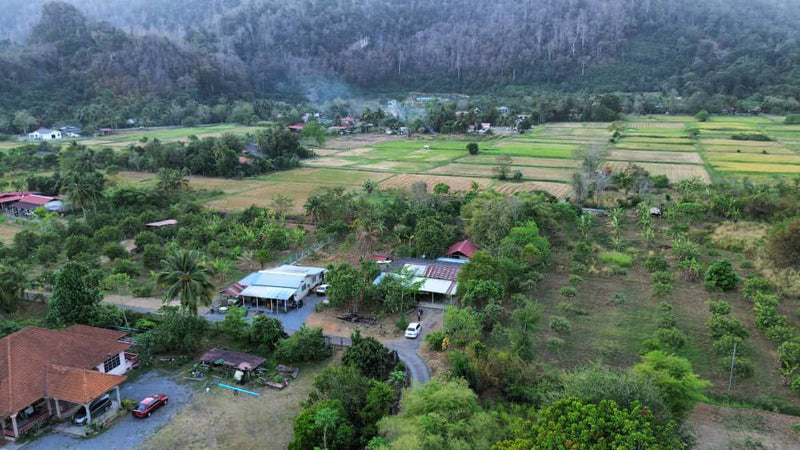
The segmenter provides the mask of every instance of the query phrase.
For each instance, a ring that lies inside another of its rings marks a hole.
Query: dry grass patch
[[[3,224],[0,224],[0,243],[7,244],[11,244],[15,235],[21,231],[20,229],[15,227]]]
[[[710,176],[703,166],[698,165],[676,164],[642,163],[636,163],[654,176],[659,175],[666,175],[671,182],[676,182],[695,178],[699,178],[707,183],[711,182]],[[611,167],[614,172],[623,171],[628,165],[628,163],[622,162],[610,162],[606,164]]]
[[[744,146],[722,145],[709,145],[703,144],[703,148],[706,152],[713,153],[735,153],[762,154],[765,150],[768,154],[791,155],[795,154],[792,151],[784,147],[778,145],[760,146]]]
[[[454,176],[425,175],[407,174],[403,174],[389,178],[381,183],[381,188],[410,189],[413,184],[417,182],[425,182],[431,191],[437,183],[443,183],[449,185],[453,191],[466,191],[471,189],[472,183],[476,183],[482,187],[486,187],[490,184],[490,180],[486,178],[460,177]]]
[[[286,448],[292,439],[292,430],[294,419],[302,409],[301,405],[313,388],[313,377],[329,363],[324,362],[311,365],[301,365],[298,378],[288,387],[281,391],[270,390],[265,388],[249,388],[261,393],[260,397],[245,395],[234,396],[232,392],[226,389],[214,387],[210,393],[200,392],[196,393],[189,404],[173,417],[171,421],[164,426],[144,444],[145,448],[179,449],[184,448],[229,448],[234,449],[273,448]]]
[[[574,171],[561,168],[552,168],[521,166],[510,166],[508,170],[512,173],[518,170],[522,173],[524,178],[533,179],[559,181],[568,181],[571,177]],[[432,169],[429,173],[434,173],[455,174],[471,176],[494,176],[494,167],[490,165],[462,164],[458,163],[452,163]]]
[[[701,403],[696,406],[690,419],[690,423],[694,429],[697,439],[696,446],[703,449],[744,448],[786,449],[797,448],[799,436],[797,432],[793,431],[793,427],[800,426],[800,418],[793,416],[759,410],[727,407]]]
[[[349,165],[355,163],[352,161],[338,158],[328,157],[313,159],[303,161],[303,165],[307,166],[318,167],[341,167]]]
[[[549,167],[570,168],[576,168],[580,166],[580,162],[575,160],[562,159],[558,158],[515,157],[512,158],[514,165],[521,166]],[[497,157],[492,155],[470,155],[458,159],[457,163],[482,164],[496,165],[496,161]]]
[[[716,246],[726,250],[735,251],[743,251],[752,254],[757,250],[769,227],[763,224],[752,222],[741,221],[737,222],[724,222],[715,229],[711,236],[711,240]]]
[[[341,150],[333,149],[313,149],[314,153],[318,155],[323,157],[337,154],[341,153]]]
[[[715,162],[714,165],[717,170],[728,172],[761,173],[786,174],[800,174],[800,165],[782,164],[754,163],[724,162]]]
[[[761,163],[786,164],[800,164],[800,156],[792,155],[781,155],[745,153],[714,153],[707,156],[712,163],[719,161],[738,162]]]
[[[691,164],[702,164],[703,162],[699,154],[695,153],[681,152],[640,151],[634,150],[610,150],[606,156],[607,160],[646,162],[686,163]]]
[[[639,121],[635,122],[629,122],[627,126],[631,128],[644,129],[680,129],[684,128],[684,124],[679,122],[644,122]]]
[[[404,137],[399,136],[380,134],[359,134],[355,135],[350,135],[333,138],[326,141],[324,147],[326,149],[344,150],[349,149],[353,149],[361,147],[367,147],[373,144],[402,139]]]
[[[360,147],[353,149],[349,150],[339,153],[338,156],[360,156],[370,152],[374,150],[374,148],[366,147]]]

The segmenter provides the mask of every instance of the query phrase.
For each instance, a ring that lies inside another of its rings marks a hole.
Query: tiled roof
[[[78,369],[92,369],[106,360],[110,356],[128,349],[130,344],[121,343],[112,337],[119,333],[79,326],[63,330],[53,330],[34,327],[28,327],[0,339],[0,416],[12,414],[47,396],[47,378],[48,368],[54,365]]]
[[[47,368],[46,381],[46,388],[47,396],[61,399],[80,404],[86,404],[118,385],[127,379],[123,376],[106,374],[93,370],[79,369],[57,365],[52,365]]]
[[[126,332],[101,328],[78,324],[70,327],[64,330],[71,333],[89,337],[96,339],[116,341],[126,336]]]

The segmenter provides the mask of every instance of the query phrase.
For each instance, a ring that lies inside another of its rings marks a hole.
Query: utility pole
[[[734,344],[731,363],[730,370],[729,383],[727,391],[727,396],[730,397],[732,387],[733,379],[733,373],[735,361],[736,354],[737,344],[735,341]]]

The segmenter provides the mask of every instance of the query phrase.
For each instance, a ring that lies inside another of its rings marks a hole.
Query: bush
[[[717,354],[724,355],[731,355],[735,344],[737,350],[737,354],[741,354],[743,351],[743,345],[744,341],[741,337],[730,335],[724,335],[718,339],[714,340],[712,344],[713,349]]]
[[[778,344],[792,340],[797,336],[793,327],[785,325],[775,325],[764,330],[764,335],[770,340]]]
[[[677,328],[662,328],[657,330],[655,335],[658,340],[665,345],[670,347],[673,349],[678,349],[685,345],[687,338],[683,332]]]
[[[144,246],[142,254],[142,263],[146,268],[151,269],[157,269],[161,267],[161,262],[165,257],[165,251],[162,245],[154,244],[148,244]]]
[[[467,152],[471,155],[475,155],[479,153],[479,147],[477,143],[471,142],[466,145]]]
[[[735,140],[750,141],[774,141],[769,136],[761,133],[736,133],[731,136],[731,139]]]
[[[294,363],[320,360],[332,356],[333,352],[332,348],[327,344],[323,336],[322,328],[309,328],[304,325],[298,331],[288,338],[280,341],[276,347],[275,356],[278,361],[282,363]]]
[[[113,261],[114,260],[127,257],[129,255],[123,246],[115,242],[109,242],[103,246],[102,254],[108,258]]]
[[[549,348],[553,350],[557,350],[563,348],[565,344],[565,342],[562,338],[555,336],[551,336],[546,339],[546,344]]]
[[[709,121],[710,117],[710,113],[707,110],[703,109],[704,110],[700,110],[695,116],[695,119],[699,122],[705,122]]]
[[[38,263],[44,266],[50,266],[54,264],[58,261],[58,253],[56,249],[51,245],[40,245],[36,250],[35,256]]]
[[[770,294],[774,294],[774,286],[766,279],[759,277],[751,277],[746,280],[743,286],[742,293],[744,298],[750,301],[755,301],[758,293]]]
[[[568,287],[564,287],[559,291],[560,295],[566,298],[572,298],[577,297],[578,293],[577,289],[571,286],[566,286]]]
[[[114,266],[112,272],[116,274],[126,274],[133,278],[138,277],[139,273],[139,269],[137,264],[133,261],[126,259],[118,259],[114,262]]]
[[[581,262],[573,261],[570,267],[570,272],[574,273],[575,274],[583,275],[587,274],[588,270],[587,266]]]
[[[785,117],[784,122],[784,123],[788,125],[795,124],[800,124],[800,114],[790,114]]]
[[[672,284],[666,283],[662,283],[658,282],[653,284],[653,297],[661,297],[672,294],[674,289]]]
[[[733,368],[733,375],[738,378],[751,378],[754,372],[754,367],[752,362],[747,358],[737,356],[734,361]],[[723,357],[718,359],[718,367],[727,373],[731,370],[731,357]]]
[[[462,378],[467,381],[469,385],[473,390],[477,390],[480,380],[478,369],[475,366],[465,354],[459,351],[454,351],[448,354],[448,358],[451,366],[451,374],[455,377]]]
[[[653,187],[661,189],[665,189],[669,187],[670,185],[668,177],[665,175],[657,175],[652,177],[653,185]]]
[[[444,334],[442,331],[436,331],[430,332],[425,336],[425,342],[428,344],[428,348],[433,351],[439,352],[444,350],[443,346]]]
[[[612,297],[610,301],[611,305],[617,306],[621,305],[625,303],[626,298],[625,294],[624,294],[620,292],[616,292]]]
[[[286,337],[282,323],[278,320],[274,318],[261,315],[254,318],[250,327],[249,338],[249,342],[257,347],[260,354],[265,355],[272,353],[280,340]]]
[[[572,330],[571,324],[566,318],[558,316],[551,316],[549,322],[550,329],[555,332],[563,334],[570,334]]]
[[[651,274],[651,278],[654,283],[671,284],[674,282],[674,277],[672,273],[667,271],[656,271]]]
[[[728,316],[714,315],[710,320],[706,322],[706,325],[709,329],[709,333],[712,340],[717,340],[724,336],[729,335],[739,337],[743,339],[750,335],[749,331],[742,321]]]
[[[645,267],[650,273],[659,272],[669,271],[669,264],[667,260],[663,256],[654,254],[649,256],[645,262]]]
[[[586,315],[588,313],[584,309],[577,307],[574,303],[568,302],[559,302],[557,308],[561,311],[566,314],[582,315]]]
[[[739,276],[734,270],[731,261],[728,259],[721,259],[711,265],[706,272],[705,277],[705,285],[707,289],[711,290],[726,291],[735,289],[740,280]]]
[[[155,287],[152,282],[143,282],[138,284],[131,288],[131,292],[134,297],[150,297],[152,294]]]
[[[404,332],[408,326],[410,322],[409,321],[406,317],[402,316],[395,321],[395,326],[396,330],[400,332]]]
[[[610,263],[615,264],[621,267],[631,267],[633,263],[633,260],[631,256],[620,252],[603,252],[598,255],[599,261],[603,263]]]
[[[714,315],[729,315],[732,309],[729,303],[724,301],[709,301],[705,303],[708,307],[710,312]]]
[[[581,285],[582,285],[584,281],[582,277],[578,275],[569,275],[569,283],[572,287],[577,288]]]
[[[796,393],[800,393],[800,375],[795,375],[792,379],[790,387],[792,391]],[[800,426],[795,425],[796,429],[792,428],[797,432],[800,432]]]
[[[135,235],[134,241],[137,248],[142,249],[146,246],[151,244],[160,245],[162,240],[155,233],[148,231],[144,231]]]
[[[362,337],[360,332],[357,328],[351,335],[351,344],[345,350],[342,356],[342,363],[348,366],[352,366],[358,369],[363,375],[376,380],[385,380],[392,371],[395,362],[392,352],[376,339],[371,337]]]
[[[663,312],[659,318],[657,325],[660,329],[667,329],[676,327],[678,324],[678,320],[677,316],[669,312]]]

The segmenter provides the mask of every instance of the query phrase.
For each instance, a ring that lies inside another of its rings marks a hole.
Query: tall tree
[[[11,312],[15,310],[19,301],[23,298],[25,285],[27,281],[24,270],[17,266],[2,265],[0,268],[0,309],[6,312]]]
[[[59,325],[84,324],[90,324],[96,317],[101,299],[100,291],[86,281],[90,271],[85,265],[75,262],[67,262],[56,275],[52,295],[49,302],[48,313],[48,319],[52,322]]]
[[[155,279],[158,284],[168,288],[164,298],[165,302],[174,299],[179,299],[182,311],[186,314],[197,315],[199,304],[209,305],[215,290],[207,269],[202,263],[202,257],[195,251],[180,250],[168,255],[162,263],[164,269],[156,275]]]

